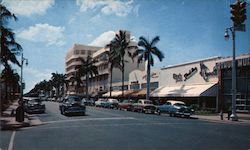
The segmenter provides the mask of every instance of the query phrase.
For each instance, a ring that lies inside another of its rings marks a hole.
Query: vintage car
[[[81,99],[80,97],[76,96],[67,96],[69,97],[65,97],[63,101],[60,103],[59,107],[61,114],[65,115],[70,114],[76,113],[80,114],[85,115],[86,111],[86,107],[84,103]]]
[[[95,102],[93,98],[88,98],[90,99],[86,98],[82,98],[82,100],[85,104],[87,106],[94,106],[95,104]]]
[[[126,110],[131,111],[132,109],[133,101],[131,100],[123,100],[122,102],[118,103],[118,109],[122,110]]]
[[[119,101],[116,99],[109,98],[108,100],[107,98],[108,106],[107,105],[108,108],[117,109],[118,107]]]
[[[153,105],[152,101],[148,100],[141,99],[139,100],[138,101],[138,102],[133,104],[132,107],[132,111],[135,111],[145,113],[155,113],[156,111],[156,107],[157,106]]]
[[[43,104],[41,99],[38,97],[24,97],[24,108],[25,112],[30,113],[44,113],[45,111],[45,104]]]
[[[99,98],[96,102],[95,100],[95,106],[98,107],[102,107],[107,108],[109,105],[109,101],[108,103],[107,99],[100,98],[100,100]]]
[[[189,117],[191,116],[193,111],[187,106],[186,105],[184,102],[180,101],[178,101],[170,100],[165,103],[165,104],[158,106],[157,111],[157,113],[161,114],[162,113],[166,113],[170,115],[170,116],[174,116]]]

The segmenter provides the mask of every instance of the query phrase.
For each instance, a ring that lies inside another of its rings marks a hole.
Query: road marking
[[[44,124],[59,123],[69,122],[84,121],[98,121],[113,120],[131,120],[136,118],[130,117],[111,117],[109,118],[89,118],[75,119],[65,120],[51,121],[43,122]]]
[[[16,132],[17,131],[13,131],[13,133],[12,133],[9,145],[8,150],[12,150],[13,148],[14,140]]]

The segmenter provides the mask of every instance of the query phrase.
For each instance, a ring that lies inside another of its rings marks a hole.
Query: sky
[[[215,56],[227,57],[232,55],[232,40],[225,41],[224,37],[225,29],[232,26],[232,22],[230,19],[230,5],[237,0],[136,0],[39,0],[0,0],[6,7],[18,17],[18,22],[10,21],[8,25],[16,34],[16,41],[22,46],[24,57],[28,59],[28,66],[24,66],[24,80],[26,84],[25,93],[33,88],[35,84],[45,79],[51,79],[51,72],[65,73],[65,58],[67,50],[72,47],[74,43],[96,46],[103,46],[109,42],[120,29],[129,31],[136,42],[141,35],[150,40],[156,36],[160,36],[160,40],[156,46],[164,53],[165,57],[161,63],[156,57],[154,68],[158,68]],[[245,0],[247,3],[247,9],[246,32],[236,32],[236,55],[250,53],[250,0]],[[21,56],[17,56],[20,61]],[[17,68],[18,73],[21,70]]]

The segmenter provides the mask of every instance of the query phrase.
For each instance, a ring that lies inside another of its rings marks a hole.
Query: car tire
[[[173,117],[172,113],[169,113],[169,116],[172,117]]]

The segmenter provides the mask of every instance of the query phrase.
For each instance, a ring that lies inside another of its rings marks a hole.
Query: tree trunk
[[[147,66],[147,88],[146,99],[149,100],[150,98],[150,63],[148,59]]]
[[[89,79],[89,75],[87,71],[86,76],[86,96],[88,100],[89,98],[88,89]]]
[[[113,67],[111,63],[110,73],[111,71],[110,78],[110,98],[112,95],[112,80],[113,72],[112,74]]]
[[[124,57],[122,57],[122,100],[124,97]]]

